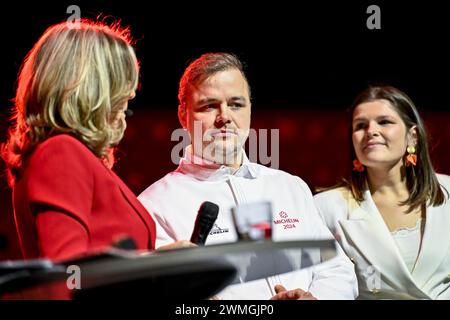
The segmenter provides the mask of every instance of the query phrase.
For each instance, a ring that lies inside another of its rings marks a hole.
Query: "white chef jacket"
[[[156,247],[171,243],[178,240],[190,239],[200,205],[205,201],[210,201],[219,205],[219,214],[214,226],[207,238],[206,245],[233,242],[237,241],[237,235],[230,210],[237,205],[265,201],[271,201],[275,221],[279,224],[273,224],[272,237],[273,241],[333,239],[334,238],[317,213],[310,190],[303,180],[280,170],[272,169],[250,162],[244,153],[243,162],[238,170],[212,163],[192,155],[190,145],[185,151],[185,156],[180,161],[178,168],[153,184],[140,194],[138,198],[154,218],[157,226],[157,234]],[[218,296],[223,299],[270,299],[275,293],[273,288],[277,284],[281,284],[289,290],[299,288],[311,292],[317,299],[354,299],[357,295],[357,284],[353,264],[338,247],[338,256],[328,261],[312,267],[267,278],[228,286]],[[286,228],[280,215],[290,222],[291,228]]]

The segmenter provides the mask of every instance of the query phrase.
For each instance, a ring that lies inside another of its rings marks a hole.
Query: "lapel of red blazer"
[[[135,195],[126,185],[113,171],[108,169],[111,175],[115,178],[124,197],[130,204],[140,216],[144,222],[149,232],[150,236],[150,241],[149,248],[154,249],[156,237],[156,227],[155,223],[150,214],[140,202]]]

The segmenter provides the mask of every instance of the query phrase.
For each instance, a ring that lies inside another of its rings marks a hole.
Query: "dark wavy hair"
[[[442,204],[445,200],[445,196],[432,165],[427,138],[427,133],[423,122],[412,100],[403,92],[398,89],[391,86],[376,86],[368,88],[358,95],[349,109],[349,115],[351,120],[355,109],[359,104],[380,100],[388,101],[390,105],[398,114],[408,129],[415,126],[417,131],[417,166],[404,166],[407,187],[409,191],[409,198],[400,204],[409,206],[408,213],[425,204],[436,206]],[[352,194],[355,199],[360,202],[364,200],[363,193],[366,187],[367,171],[359,172],[351,169],[350,180],[346,183]],[[351,149],[351,159],[357,159],[353,146]],[[350,130],[350,142],[351,138],[352,130]]]

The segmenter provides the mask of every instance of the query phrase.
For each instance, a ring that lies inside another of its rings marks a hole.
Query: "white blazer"
[[[320,214],[341,245],[345,252],[355,264],[355,269],[358,279],[360,298],[367,299],[450,299],[450,202],[445,191],[446,201],[443,205],[436,207],[427,207],[427,213],[424,233],[421,250],[414,269],[411,273],[404,262],[397,246],[374,202],[369,191],[364,192],[364,201],[358,205],[347,188],[339,188],[315,195],[315,202]],[[450,176],[438,175],[439,182],[450,193]]]

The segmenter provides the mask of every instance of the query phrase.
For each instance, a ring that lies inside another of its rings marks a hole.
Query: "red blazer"
[[[137,199],[133,192],[82,143],[70,135],[62,134],[50,138],[37,146],[26,162],[22,177],[16,182],[13,192],[13,200],[16,224],[23,254],[25,259],[43,257],[58,260],[95,250],[111,245],[120,236],[129,236],[135,240],[138,249],[154,249],[156,231],[154,222],[150,215]]]

